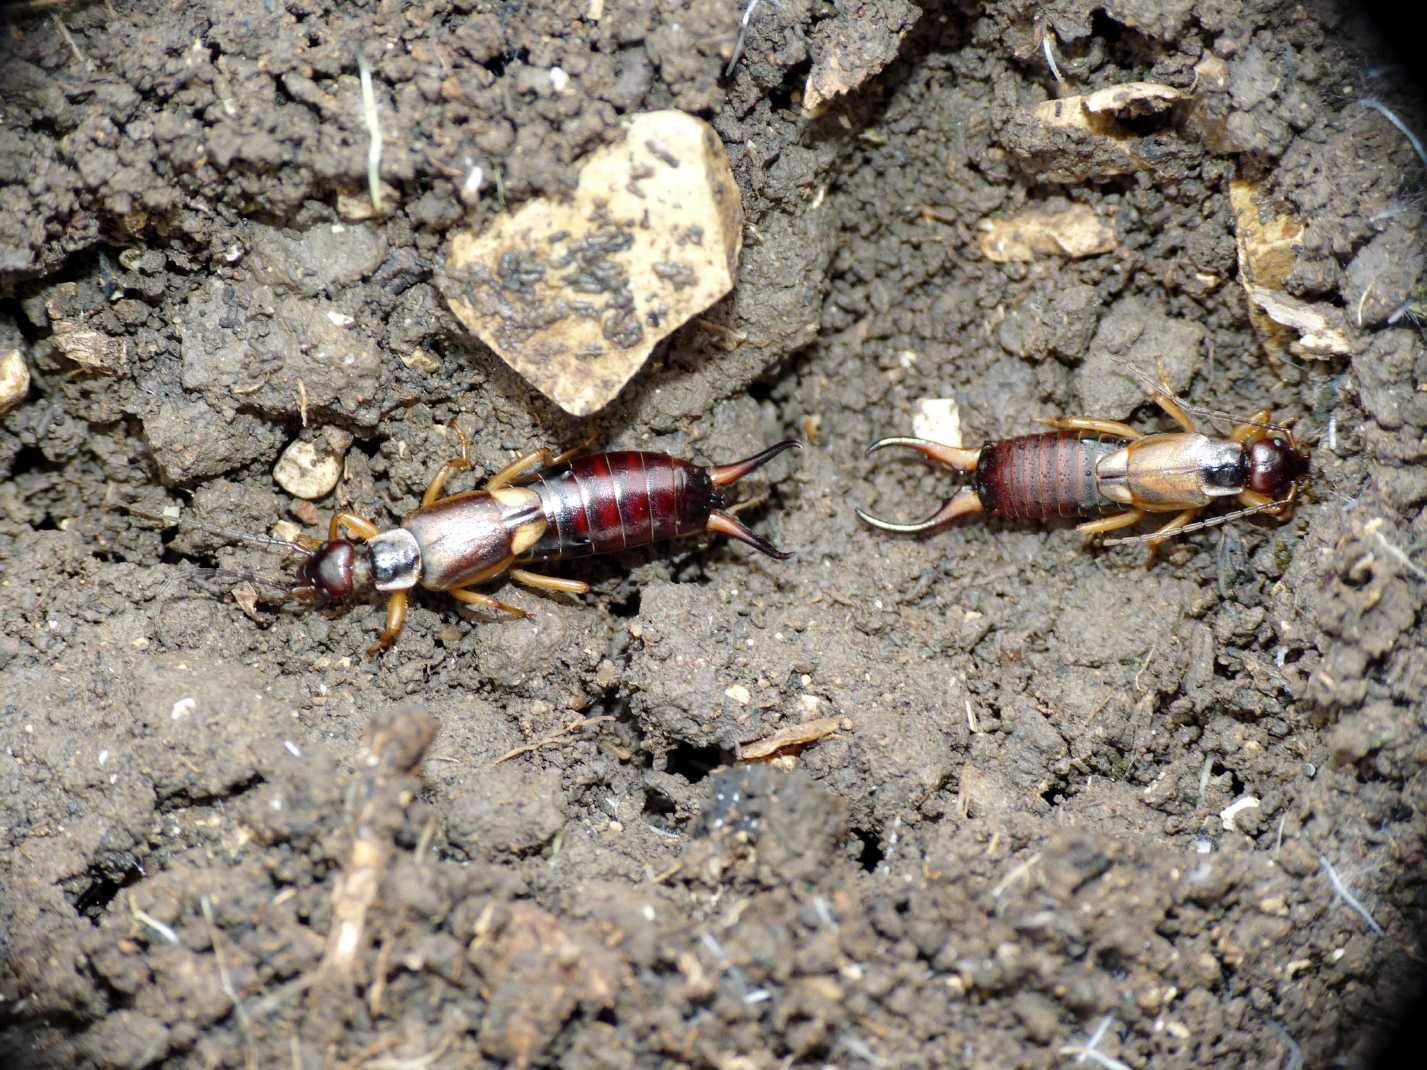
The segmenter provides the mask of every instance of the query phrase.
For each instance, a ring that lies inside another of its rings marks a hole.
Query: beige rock
[[[1156,167],[1166,148],[1155,139],[1144,139],[1132,120],[1160,115],[1193,99],[1189,94],[1170,86],[1155,83],[1137,82],[1113,85],[1091,93],[1044,101],[1029,112],[1034,123],[1047,133],[1059,135],[1060,141],[1039,146],[1047,158],[1036,167],[1048,180],[1060,182],[1080,181],[1089,176],[1107,177]]]
[[[343,465],[342,457],[326,442],[320,443],[299,439],[290,444],[284,451],[273,470],[274,480],[287,492],[297,498],[315,500],[322,498],[333,490],[341,476]]]
[[[1305,305],[1282,291],[1296,264],[1297,248],[1305,229],[1304,224],[1284,205],[1272,202],[1257,182],[1238,178],[1230,181],[1229,196],[1235,224],[1240,281],[1249,299],[1249,317],[1259,338],[1271,358],[1277,359],[1305,333],[1316,334],[1318,325],[1293,323]],[[1327,338],[1328,352],[1335,351],[1337,339]],[[1312,338],[1310,345],[1318,346],[1320,339]]]
[[[913,433],[916,437],[946,445],[957,447],[962,446],[959,407],[954,398],[921,398],[915,404],[913,420]]]
[[[1348,355],[1353,351],[1346,332],[1346,322],[1342,310],[1330,305],[1311,304],[1279,290],[1272,290],[1246,282],[1245,289],[1250,301],[1251,320],[1262,315],[1275,326],[1292,332],[1287,343],[1289,349],[1297,355],[1325,359],[1332,355]],[[1281,338],[1279,332],[1274,331],[1275,339]]]
[[[1114,85],[1086,94],[1044,101],[1033,110],[1036,118],[1046,125],[1075,127],[1113,136],[1119,132],[1106,124],[1161,113],[1181,102],[1191,99],[1189,94],[1170,86],[1145,82],[1133,82]]]
[[[1065,210],[1054,212],[1030,211],[1008,218],[982,220],[978,225],[978,243],[983,255],[993,262],[1028,262],[1036,257],[1054,255],[1075,259],[1112,252],[1116,245],[1113,229],[1098,217],[1089,205],[1075,204]]]
[[[382,208],[379,212],[373,205],[369,188],[339,188],[337,195],[337,210],[339,217],[348,222],[362,222],[390,214],[400,202],[398,190],[383,180],[379,185]]]
[[[443,284],[450,306],[462,323],[535,387],[573,415],[593,414],[614,398],[665,336],[727,294],[734,284],[743,226],[742,203],[723,149],[711,126],[677,110],[635,115],[621,143],[595,152],[585,161],[573,196],[532,201],[513,214],[501,216],[479,233],[461,232],[452,237]]]
[[[18,348],[14,348],[0,356],[0,415],[7,413],[19,405],[28,394],[31,377],[25,358]]]
[[[79,366],[85,372],[100,375],[119,375],[127,369],[127,344],[123,338],[112,338],[96,330],[81,327],[74,323],[65,321],[56,321],[53,326],[53,342],[63,356]]]

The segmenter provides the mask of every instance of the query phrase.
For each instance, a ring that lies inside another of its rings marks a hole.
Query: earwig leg
[[[378,640],[366,650],[367,657],[374,657],[380,652],[390,647],[397,639],[404,627],[407,604],[407,591],[400,591],[392,594],[388,601],[385,627]]]
[[[1192,521],[1197,514],[1201,511],[1199,506],[1181,511],[1167,523],[1153,533],[1150,541],[1152,547],[1172,536],[1176,531]]]
[[[1228,437],[1233,442],[1245,445],[1251,445],[1269,436],[1271,428],[1265,426],[1271,418],[1271,410],[1263,409],[1254,413],[1243,423],[1236,425],[1231,431]]]
[[[1198,434],[1198,429],[1192,419],[1180,405],[1168,381],[1167,374],[1161,361],[1157,357],[1156,364],[1159,382],[1159,387],[1153,391],[1153,399],[1161,408],[1167,414],[1189,434]]]
[[[919,438],[899,436],[884,438],[873,443],[866,451],[867,456],[889,447],[901,447],[914,450],[932,462],[954,471],[970,473],[975,472],[981,456],[981,449],[955,447]]]
[[[1084,417],[1037,417],[1036,422],[1060,430],[1097,433],[1112,437],[1132,440],[1144,437],[1142,433],[1124,422]]]
[[[786,560],[794,556],[789,552],[779,551],[775,546],[750,530],[734,517],[720,510],[713,510],[710,515],[705,530],[711,533],[724,535],[745,543],[768,556],[778,560]]]
[[[859,508],[855,512],[866,523],[881,530],[901,534],[926,533],[939,530],[963,516],[975,515],[983,511],[983,504],[971,487],[964,487],[935,513],[923,521],[914,523],[899,523],[883,520]]]
[[[482,489],[489,491],[518,482],[526,475],[534,471],[558,467],[566,463],[580,452],[588,448],[592,441],[592,436],[583,440],[575,446],[558,454],[552,454],[548,448],[542,447],[522,456],[490,478]]]
[[[1156,392],[1154,396],[1154,400],[1164,412],[1168,415],[1187,432],[1191,434],[1198,434],[1198,429],[1192,419],[1172,397]]]
[[[1149,539],[1149,550],[1146,562],[1146,567],[1152,567],[1157,558],[1160,545],[1181,528],[1188,524],[1200,511],[1199,507],[1183,510],[1167,523],[1153,533]]]
[[[574,594],[584,594],[589,592],[590,588],[589,584],[582,581],[547,576],[522,569],[512,569],[509,573],[510,579],[527,587],[543,590]]]
[[[709,467],[709,475],[714,487],[723,487],[731,484],[764,465],[779,454],[789,449],[802,449],[802,444],[795,440],[785,440],[771,446],[748,458],[730,464]]]
[[[1137,523],[1145,517],[1146,512],[1136,509],[1132,509],[1097,520],[1085,522],[1077,526],[1077,530],[1088,538],[1093,536],[1131,526]]]
[[[1242,491],[1235,497],[1244,507],[1266,512],[1277,519],[1285,521],[1292,517],[1297,488],[1295,483],[1290,488],[1286,497],[1279,502],[1258,492],[1247,490]]]
[[[343,512],[337,512],[333,516],[329,525],[329,541],[338,539],[343,529],[360,539],[367,540],[378,534],[380,529],[371,522],[351,513]]]
[[[487,582],[507,572],[511,568],[515,557],[511,555],[477,573],[469,578],[462,584],[463,589]]]
[[[421,508],[428,507],[440,499],[446,483],[451,476],[470,467],[469,456],[469,441],[466,435],[453,420],[449,426],[457,433],[461,443],[461,452],[459,457],[448,459],[441,467],[431,481],[422,497]]]
[[[466,589],[451,589],[446,592],[451,597],[465,604],[476,605],[504,612],[518,618],[525,618],[530,615],[527,611],[501,602],[494,598],[483,593]]]

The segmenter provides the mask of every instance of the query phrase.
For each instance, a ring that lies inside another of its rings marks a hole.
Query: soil
[[[911,5],[899,0],[757,4],[729,71],[744,11],[725,0],[343,3],[325,0],[12,4],[0,80],[0,351],[21,350],[33,376],[29,396],[0,423],[0,1063],[23,1067],[1064,1066],[1086,1051],[1128,1067],[1364,1065],[1422,973],[1427,656],[1427,347],[1421,337],[1424,161],[1372,100],[1422,135],[1427,115],[1350,4],[1207,0]],[[589,422],[565,417],[461,331],[440,293],[447,235],[571,186],[582,154],[618,138],[621,115],[674,106],[707,118],[724,141],[745,201],[747,235],[735,294],[668,341],[611,407]],[[369,660],[380,604],[314,609],[274,597],[293,565],[280,549],[243,540],[288,519],[313,534],[338,507],[394,524],[455,449],[452,420],[469,436],[475,471],[493,471],[530,446],[596,441],[722,463],[794,433],[809,447],[770,466],[745,521],[797,555],[783,564],[718,540],[685,542],[555,567],[594,586],[581,598],[497,589],[532,617],[513,621],[420,595],[395,649]],[[1032,431],[1034,416],[1080,412],[1166,427],[1138,381],[1157,359],[1194,408],[1241,415],[1268,406],[1312,446],[1312,487],[1290,522],[1252,516],[1178,538],[1146,569],[1144,544],[1087,549],[1069,526],[975,522],[926,539],[892,538],[860,524],[852,506],[910,518],[949,493],[947,473],[861,454],[880,435],[910,433],[917,398],[955,398],[968,443]],[[1237,175],[1306,223],[1287,294],[1339,314],[1346,345],[1327,356],[1266,351],[1240,285],[1228,182]],[[1138,80],[1194,92],[1194,106],[1125,120],[1137,166],[1109,174],[1104,149],[1028,120],[1041,101]],[[1113,226],[1112,253],[997,264],[980,253],[978,222],[1074,203]],[[340,486],[315,509],[280,492],[271,470],[288,442],[352,440]],[[389,214],[354,220],[368,174],[358,52],[374,76]],[[740,746],[821,717],[839,730],[763,765],[739,762]],[[800,106],[810,70],[833,55],[852,87],[813,117]]]

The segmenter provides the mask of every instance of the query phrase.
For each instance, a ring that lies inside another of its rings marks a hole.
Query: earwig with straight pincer
[[[585,582],[542,575],[520,567],[528,563],[617,552],[705,531],[737,539],[780,561],[790,557],[747,528],[726,507],[723,490],[800,442],[785,440],[739,462],[705,468],[659,453],[626,450],[575,457],[578,448],[554,456],[544,448],[525,455],[490,478],[481,489],[443,496],[449,476],[469,467],[468,444],[460,429],[462,455],[443,464],[424,493],[420,507],[389,531],[352,513],[338,512],[332,517],[326,542],[302,535],[289,546],[303,555],[293,596],[336,603],[373,591],[388,596],[385,627],[369,656],[393,644],[403,628],[409,591],[418,586],[447,594],[461,602],[524,617],[527,613],[471,588],[505,576],[528,587],[577,594],[590,590]]]
[[[1270,412],[1263,409],[1221,437],[1202,434],[1160,374],[1161,385],[1153,389],[1153,399],[1184,431],[1146,435],[1120,421],[1081,417],[1046,418],[1041,421],[1055,430],[988,443],[978,448],[958,448],[916,438],[892,437],[873,443],[868,454],[893,446],[911,448],[937,464],[971,475],[971,481],[929,518],[915,523],[892,523],[858,509],[858,515],[873,527],[898,534],[940,531],[960,517],[982,514],[1012,519],[1035,520],[1086,515],[1120,506],[1122,511],[1078,525],[1079,531],[1091,537],[1132,526],[1153,512],[1176,514],[1155,532],[1105,542],[1149,541],[1152,561],[1157,544],[1170,537],[1260,512],[1287,520],[1309,469],[1308,455],[1287,427],[1269,423]],[[1203,508],[1225,496],[1237,500],[1242,509],[1191,524]]]

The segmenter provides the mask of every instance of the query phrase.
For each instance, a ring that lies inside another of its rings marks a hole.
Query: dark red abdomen
[[[541,477],[529,485],[541,498],[547,523],[545,534],[522,560],[581,557],[633,548],[705,530],[712,509],[713,489],[707,470],[663,454],[639,451],[620,451],[583,456],[561,471]]]
[[[1004,439],[984,447],[975,473],[975,489],[987,514],[1006,518],[1032,520],[1081,515],[1095,511],[1108,504],[1099,491],[1094,471],[1100,459],[1120,448],[1122,443],[1080,437],[1072,432],[1052,432]]]

